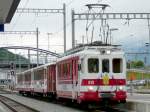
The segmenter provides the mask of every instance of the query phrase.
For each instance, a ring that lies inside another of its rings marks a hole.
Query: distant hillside
[[[12,62],[10,61],[18,63],[20,61],[23,63],[28,63],[28,59],[27,59],[24,57],[17,54],[15,54],[5,49],[1,48],[0,49],[0,61],[8,61]]]

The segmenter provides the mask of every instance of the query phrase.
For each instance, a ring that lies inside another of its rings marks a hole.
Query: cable
[[[87,18],[86,27],[86,32],[87,44],[88,42],[88,27],[89,29],[88,24],[89,18]],[[90,12],[90,10],[88,10],[88,15]]]
[[[62,26],[60,29],[53,33],[53,35],[55,35],[63,31],[63,30]],[[71,22],[70,22],[66,24],[66,28],[70,26],[71,24]]]
[[[19,13],[18,18],[17,17],[16,21],[12,27],[12,30],[16,27],[17,23],[19,20],[22,14],[23,13]],[[26,0],[25,5],[22,7],[25,8],[29,2],[29,0]]]
[[[94,26],[93,24],[92,32],[91,43],[93,42],[94,30]]]
[[[72,4],[75,0],[71,0],[67,5],[66,3],[66,7],[67,7]]]
[[[99,3],[103,1],[104,0],[98,0],[97,4],[98,3]]]

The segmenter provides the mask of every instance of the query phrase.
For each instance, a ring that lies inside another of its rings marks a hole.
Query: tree
[[[131,61],[130,65],[131,65],[132,68],[140,68],[144,67],[144,62],[140,60],[135,60],[137,61]]]

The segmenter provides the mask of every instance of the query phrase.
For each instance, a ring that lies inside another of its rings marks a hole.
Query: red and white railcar
[[[32,88],[31,83],[31,70],[28,70],[21,73],[18,73],[17,76],[17,88],[19,91],[23,91],[30,92]]]
[[[51,64],[44,65],[28,70],[24,72],[20,73],[17,74],[17,87],[16,85],[17,91],[18,89],[20,93],[30,94],[34,94],[49,95],[55,95],[56,91],[56,65],[55,63],[51,63]]]
[[[125,56],[124,52],[120,49],[114,46],[86,46],[82,47],[69,51],[67,55],[62,58],[58,59],[56,66],[57,66],[57,72],[56,83],[57,81],[56,87],[57,97],[66,98],[70,99],[75,100],[79,103],[84,102],[98,102],[103,100],[104,99],[108,99],[118,101],[123,101],[123,103],[126,99],[126,65]]]

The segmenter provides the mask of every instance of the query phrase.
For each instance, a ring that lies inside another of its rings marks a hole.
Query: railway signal
[[[14,70],[15,69],[15,65],[12,61],[10,64],[10,70]]]

